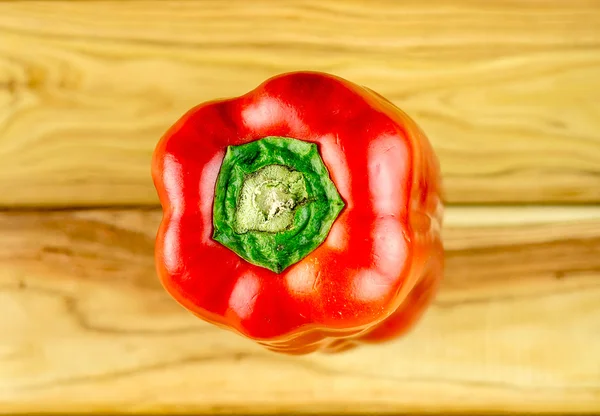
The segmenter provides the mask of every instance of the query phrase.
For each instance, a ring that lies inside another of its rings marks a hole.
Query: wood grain
[[[417,120],[430,137],[440,157],[449,203],[531,202],[600,202],[600,2],[580,0],[503,1],[437,0],[425,2],[372,0],[208,1],[96,1],[0,2],[0,206],[91,206],[157,204],[149,173],[150,154],[161,133],[187,109],[205,100],[242,94],[273,74],[306,68],[334,73],[370,87],[389,97]]]
[[[160,211],[108,210],[6,213],[0,215],[0,413],[13,412],[225,413],[233,411],[256,414],[314,412],[478,412],[600,413],[600,208],[565,209],[450,208],[446,218],[447,272],[440,295],[417,329],[406,338],[387,345],[365,347],[337,356],[288,357],[271,353],[228,332],[203,323],[180,308],[164,293],[155,276],[152,257],[154,235],[160,218]]]

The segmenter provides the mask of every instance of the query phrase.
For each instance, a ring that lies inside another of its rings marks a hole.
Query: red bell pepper
[[[152,177],[164,211],[156,242],[156,267],[163,286],[177,302],[202,319],[252,339],[271,350],[292,354],[304,354],[316,350],[341,351],[359,343],[380,342],[404,334],[430,304],[443,274],[441,177],[438,161],[424,133],[404,112],[375,92],[335,76],[316,72],[294,72],[273,77],[243,96],[204,103],[189,111],[163,135],[153,154]]]

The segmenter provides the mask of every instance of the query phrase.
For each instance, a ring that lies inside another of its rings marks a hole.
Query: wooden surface
[[[158,202],[148,174],[151,151],[157,139],[184,111],[205,100],[242,94],[275,73],[300,69],[324,70],[378,90],[411,114],[429,135],[441,159],[448,201],[457,203],[600,202],[600,1],[581,0],[499,1],[443,0],[426,1],[330,0],[284,1],[92,1],[0,2],[0,190],[0,206],[151,205]]]
[[[152,259],[153,237],[161,214],[157,211],[92,211],[40,213],[7,213],[0,215],[0,340],[0,411],[136,411],[190,412],[241,411],[245,413],[377,411],[480,411],[591,412],[600,408],[600,209],[510,209],[452,208],[448,213],[445,231],[448,269],[441,293],[419,327],[408,338],[383,346],[366,347],[338,356],[288,357],[270,353],[227,332],[202,323],[169,300],[155,278]]]
[[[0,414],[9,413],[346,413],[350,412],[427,413],[600,413],[600,1],[346,0],[262,1],[0,1]],[[430,137],[442,164],[448,206],[444,226],[447,270],[439,297],[411,335],[387,345],[365,347],[335,356],[288,357],[269,352],[233,334],[201,322],[174,303],[159,285],[151,258],[161,213],[150,177],[150,156],[160,135],[188,108],[205,100],[242,94],[275,73],[299,69],[321,70],[337,74],[381,92],[413,116]]]

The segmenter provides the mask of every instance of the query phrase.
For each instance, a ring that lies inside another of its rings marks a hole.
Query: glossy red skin
[[[337,77],[316,72],[295,72],[273,77],[248,93],[236,98],[205,103],[190,110],[160,139],[153,156],[152,175],[164,212],[156,242],[156,265],[162,284],[174,299],[200,318],[243,335],[272,350],[290,354],[305,354],[316,350],[341,351],[360,343],[382,342],[402,335],[416,322],[431,302],[443,273],[443,249],[440,231],[443,211],[439,164],[427,138],[407,115],[378,94]],[[268,136],[285,136],[317,143],[324,162],[346,206],[335,222],[325,242],[305,258],[279,274],[249,263],[212,239],[212,211],[216,179],[227,146],[244,144]]]

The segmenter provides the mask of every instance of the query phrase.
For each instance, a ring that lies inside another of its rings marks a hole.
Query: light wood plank
[[[351,0],[172,1],[0,2],[0,206],[65,206],[157,204],[149,173],[150,155],[158,138],[183,112],[203,100],[240,95],[276,73],[301,69],[321,70],[337,74],[380,91],[412,115],[429,135],[440,157],[449,202],[599,202],[600,192],[600,2],[548,0],[531,2],[453,0],[415,1]]]
[[[231,333],[205,324],[180,308],[162,290],[155,275],[152,258],[153,240],[160,217],[159,211],[69,211],[46,213],[0,213],[0,412],[165,412],[192,413],[361,412],[378,411],[401,412],[594,412],[600,410],[600,208],[523,210],[517,209],[450,208],[446,218],[447,273],[439,296],[416,330],[404,339],[381,346],[363,347],[338,356],[314,354],[306,357],[290,357],[271,353]]]

